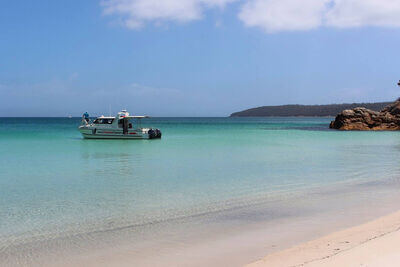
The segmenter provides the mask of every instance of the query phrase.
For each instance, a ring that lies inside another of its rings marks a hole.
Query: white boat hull
[[[140,130],[131,130],[127,132],[129,133],[124,134],[120,131],[110,130],[92,129],[88,128],[80,128],[79,130],[84,138],[87,139],[152,139],[155,137],[151,137],[146,131]]]
[[[151,139],[147,136],[131,136],[120,134],[122,135],[115,135],[103,134],[105,135],[97,134],[86,134],[82,133],[82,136],[86,139]]]

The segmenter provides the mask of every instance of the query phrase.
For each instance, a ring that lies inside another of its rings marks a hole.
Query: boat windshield
[[[102,119],[98,118],[94,120],[93,123],[96,124],[112,124],[114,119],[110,119],[106,118]]]

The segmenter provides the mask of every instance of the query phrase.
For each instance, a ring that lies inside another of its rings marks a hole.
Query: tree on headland
[[[400,88],[400,79],[399,82],[397,84]],[[398,98],[397,101],[400,101],[400,98]]]

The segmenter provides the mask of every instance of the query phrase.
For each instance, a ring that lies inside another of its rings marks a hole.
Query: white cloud
[[[333,5],[326,15],[326,24],[330,26],[346,28],[350,27],[373,26],[396,27],[400,27],[400,0],[335,0]]]
[[[248,26],[260,27],[268,32],[303,30],[307,30],[323,26],[330,27],[349,28],[367,26],[394,27],[400,27],[400,0],[248,0],[242,7],[238,17]]]
[[[200,19],[202,16],[205,9],[218,7],[223,8],[226,4],[237,0],[106,0],[101,3],[104,9],[104,14],[109,15],[118,15],[122,16],[122,22],[126,27],[134,29],[142,27],[145,23],[152,22],[158,23],[168,21],[181,22],[187,22]]]
[[[326,5],[329,0],[250,0],[244,4],[239,14],[239,18],[244,22],[246,26],[253,26],[260,27],[269,32],[273,32],[289,30],[308,30],[321,26],[323,13],[326,11],[327,7]]]
[[[400,0],[103,0],[102,5],[104,14],[116,16],[126,27],[134,29],[142,27],[148,23],[155,25],[161,25],[167,22],[174,22],[183,23],[201,19],[205,11],[212,8],[222,8],[233,2],[240,2],[238,17],[247,27],[259,27],[268,32],[311,30],[320,27],[329,27],[346,28],[367,26],[388,27],[400,27]]]

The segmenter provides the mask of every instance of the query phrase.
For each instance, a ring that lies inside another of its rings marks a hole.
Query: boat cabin
[[[131,121],[133,119],[138,119],[136,128],[141,128],[141,120],[139,119],[148,118],[148,116],[130,116],[129,113],[125,110],[121,110],[123,111],[119,112],[117,117],[110,117],[112,116],[107,117],[103,116],[103,115],[93,120],[92,124],[95,126],[110,126],[113,128],[122,128],[124,133],[128,132],[128,129],[132,129],[133,125]]]

